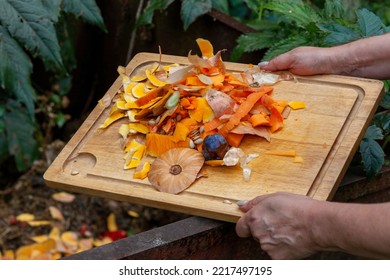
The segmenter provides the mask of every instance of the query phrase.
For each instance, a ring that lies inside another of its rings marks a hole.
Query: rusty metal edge
[[[206,232],[212,229],[220,227],[223,223],[218,221],[197,217],[191,217],[182,220],[129,237],[104,245],[76,254],[62,258],[65,259],[124,259],[142,252],[163,246],[190,236],[196,235],[200,233]]]
[[[237,239],[234,228],[234,224],[194,216],[157,228],[101,246],[62,258],[62,260],[101,260],[158,259],[162,260],[167,259],[250,259],[269,258],[266,254],[262,252],[258,244],[252,239]]]
[[[260,249],[258,244],[251,239],[243,239],[236,236],[235,231],[234,224],[195,216],[157,228],[98,247],[72,255],[63,258],[63,260],[91,260],[136,259],[268,259],[268,256]],[[334,197],[333,201],[346,202],[354,202],[369,203],[386,201],[390,201],[390,167],[385,167],[375,178],[369,179],[358,173],[351,171],[347,173]],[[336,258],[334,254],[330,258]]]

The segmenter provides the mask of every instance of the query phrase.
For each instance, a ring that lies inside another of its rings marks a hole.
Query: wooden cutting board
[[[250,199],[260,195],[281,191],[305,195],[322,200],[330,200],[336,190],[345,172],[384,93],[382,81],[331,75],[324,76],[297,77],[296,81],[283,81],[274,85],[273,98],[294,101],[305,101],[306,109],[291,111],[283,129],[272,135],[270,143],[258,137],[246,136],[240,147],[247,153],[259,153],[259,157],[251,161],[252,173],[249,182],[244,181],[240,167],[205,167],[208,177],[197,180],[192,186],[182,193],[177,195],[162,193],[153,188],[147,180],[132,179],[133,171],[123,169],[123,152],[120,147],[121,137],[118,132],[120,121],[103,130],[97,128],[107,117],[110,109],[97,105],[92,112],[45,173],[44,178],[48,185],[55,188],[141,204],[148,206],[221,220],[235,222],[242,214],[235,203],[237,200]],[[159,60],[159,54],[141,53],[133,58],[126,68],[126,73],[130,74],[143,65]],[[264,154],[268,150],[295,150],[303,159],[303,163],[294,163],[292,158]],[[188,64],[187,58],[182,57],[163,55],[162,63],[173,63]],[[225,62],[228,72],[244,71],[248,65]],[[106,93],[113,97],[121,86],[121,78],[118,78]]]

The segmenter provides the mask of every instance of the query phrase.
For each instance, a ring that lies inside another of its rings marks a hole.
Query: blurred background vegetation
[[[216,49],[228,49],[223,60],[254,64],[301,45],[330,46],[341,44],[361,38],[382,34],[390,31],[390,7],[388,1],[351,1],[347,0],[309,1],[293,0],[289,1],[233,0],[115,0],[2,0],[0,4],[0,189],[14,178],[30,169],[36,160],[48,160],[47,147],[57,138],[66,143],[116,78],[118,65],[125,65],[137,52],[157,52],[160,45],[164,54],[186,55],[190,49],[197,50],[195,40],[198,36],[209,39]],[[389,83],[385,81],[387,93],[361,145],[360,153],[355,158],[369,176],[375,175],[386,162],[385,154],[389,148],[387,144],[390,140],[390,111]]]

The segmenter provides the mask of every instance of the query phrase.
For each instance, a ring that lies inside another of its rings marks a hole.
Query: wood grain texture
[[[340,76],[328,75],[324,76],[297,77],[296,81],[283,81],[275,84],[272,98],[293,101],[304,101],[307,109],[292,111],[286,121],[283,130],[273,134],[270,143],[258,137],[246,136],[240,147],[247,153],[257,153],[261,156],[251,161],[252,173],[249,183],[243,180],[242,171],[239,167],[205,167],[208,177],[199,179],[189,189],[178,195],[157,192],[146,180],[132,179],[133,171],[123,171],[123,152],[120,147],[121,139],[118,130],[121,120],[102,131],[97,128],[106,118],[109,110],[97,105],[73,137],[45,173],[44,178],[49,186],[66,190],[131,202],[153,207],[232,222],[236,221],[242,214],[234,202],[244,199],[250,199],[259,195],[281,191],[307,195],[320,200],[331,199],[345,172],[384,93],[382,81]],[[159,54],[139,53],[126,67],[129,75],[144,64],[159,60]],[[304,159],[303,163],[294,163],[292,158],[264,154],[268,150],[294,150]],[[162,62],[188,64],[187,59],[182,57],[163,55]],[[247,70],[247,65],[226,62],[227,69],[233,72]],[[122,85],[119,77],[107,92],[112,97]],[[232,204],[222,203],[228,199]]]

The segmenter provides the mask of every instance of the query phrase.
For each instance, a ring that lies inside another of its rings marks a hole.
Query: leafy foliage
[[[153,17],[156,10],[162,10],[167,9],[169,5],[173,3],[176,0],[149,0],[146,7],[141,15],[138,20],[137,23],[138,26],[145,25],[151,25],[152,23]]]
[[[10,157],[14,158],[18,171],[25,171],[39,155],[38,148],[41,144],[38,139],[42,139],[40,128],[36,119],[36,106],[37,92],[33,85],[31,78],[34,67],[33,61],[38,60],[42,62],[52,79],[57,83],[64,81],[69,81],[68,71],[73,68],[75,63],[66,23],[68,15],[79,17],[89,23],[99,26],[102,30],[106,30],[99,9],[94,0],[79,1],[75,0],[1,0],[0,5],[0,134],[0,165]],[[60,119],[57,124],[62,124]],[[55,98],[54,94],[51,98]]]
[[[9,33],[3,26],[0,26],[0,55],[1,59],[0,70],[0,83],[1,87],[9,92],[9,96],[15,95],[13,96],[25,105],[30,116],[33,117],[34,111],[34,99],[35,93],[30,81],[30,77],[33,68],[32,63],[28,55],[19,44]]]
[[[265,42],[260,38],[256,41],[248,40],[247,34],[242,35],[237,41],[237,46],[234,52],[233,60],[237,60],[243,53],[263,49],[267,49],[264,59],[267,60],[279,54],[283,53],[303,44],[314,46],[332,46],[346,43],[361,38],[382,34],[388,31],[388,28],[382,23],[381,19],[372,12],[364,8],[357,10],[355,18],[350,18],[348,12],[343,7],[342,3],[338,0],[335,1],[325,0],[323,9],[314,8],[306,2],[302,1],[287,1],[273,0],[266,3],[261,10],[256,9],[252,11],[255,15],[254,20],[250,21],[252,27],[256,28],[258,24],[253,23],[261,19],[264,24],[273,23],[277,23],[273,28],[267,30],[261,29],[257,32],[264,34],[269,33],[271,38]],[[249,48],[248,46],[258,45],[257,48]]]
[[[360,145],[360,152],[362,156],[364,168],[368,176],[373,176],[379,172],[384,163],[384,152],[381,147],[377,141],[383,139],[383,135],[381,129],[374,125],[371,125],[367,130],[363,139]]]
[[[180,14],[183,25],[184,30],[187,30],[190,25],[199,17],[206,14],[211,11],[212,8],[219,10],[226,13],[229,13],[229,4],[230,4],[236,1],[228,0],[181,0],[181,10]],[[152,25],[153,17],[155,12],[160,10],[164,10],[168,8],[175,0],[149,0],[144,10],[141,15],[137,21],[137,26],[146,25]]]
[[[182,2],[181,12],[181,16],[185,30],[188,29],[189,25],[198,17],[210,11],[212,7],[212,1],[210,0],[186,0]]]
[[[62,2],[62,10],[66,13],[72,14],[90,24],[98,26],[103,31],[108,32],[104,24],[100,11],[99,7],[96,5],[95,0],[82,0],[84,1],[76,0],[67,0]]]
[[[32,119],[27,115],[23,113],[23,108],[20,103],[11,100],[7,103],[6,108],[8,112],[4,117],[5,132],[6,138],[8,145],[8,150],[9,154],[15,157],[16,163],[19,169],[24,170],[28,168],[33,160],[37,157],[38,147],[37,142],[32,135],[34,135],[35,125]]]
[[[1,23],[18,43],[28,50],[31,55],[41,57],[46,67],[52,70],[62,69],[63,65],[60,54],[60,50],[53,21],[48,12],[41,1],[31,0],[27,1],[13,0],[7,0],[5,1],[0,1],[0,19]]]

